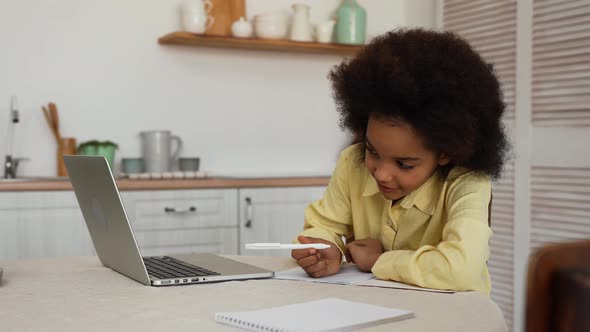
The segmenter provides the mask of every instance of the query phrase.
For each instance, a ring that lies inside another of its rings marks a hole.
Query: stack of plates
[[[254,29],[258,38],[267,39],[284,39],[287,37],[290,17],[286,12],[281,11],[279,12],[270,12],[257,15],[254,19]]]

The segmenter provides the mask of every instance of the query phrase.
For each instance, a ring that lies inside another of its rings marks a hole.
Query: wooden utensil
[[[76,154],[77,145],[76,144],[76,139],[71,137],[62,137],[59,128],[59,113],[56,104],[51,102],[46,106],[42,106],[43,113],[48,123],[57,142],[56,158],[57,160],[57,176],[67,176],[67,170],[63,158],[64,155],[71,155]]]
[[[227,36],[231,36],[231,29],[232,23],[239,19],[240,17],[245,16],[245,0],[211,0],[212,4],[211,15],[215,20],[213,24],[206,32],[207,35]]]
[[[61,137],[59,129],[59,117],[57,107],[55,103],[50,102],[48,105],[52,120],[53,124],[53,128],[55,129],[56,136],[57,136],[59,140]]]
[[[42,110],[44,114],[44,116],[55,138],[57,143],[59,144],[61,138],[59,132],[58,132],[53,119],[52,112],[49,110],[47,106],[42,106]]]

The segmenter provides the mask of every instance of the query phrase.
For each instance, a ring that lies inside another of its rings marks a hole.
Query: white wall
[[[53,100],[59,107],[62,136],[74,136],[79,142],[91,139],[112,140],[120,145],[116,158],[140,156],[139,131],[149,129],[170,129],[185,140],[184,156],[201,156],[202,168],[216,174],[257,175],[305,175],[330,173],[338,153],[348,139],[340,130],[326,74],[341,58],[334,55],[297,54],[254,51],[161,46],[157,44],[157,37],[179,29],[177,14],[178,0],[101,0],[0,0],[0,106],[1,152],[7,153],[8,112],[11,95],[18,95],[22,122],[17,125],[14,152],[15,156],[31,158],[19,170],[20,175],[54,175],[56,146],[39,107]],[[368,32],[370,36],[401,26],[418,26],[435,27],[437,20],[435,0],[358,0],[368,12]],[[247,16],[270,10],[289,9],[292,0],[247,0]],[[326,20],[341,1],[337,0],[298,0],[312,5],[312,22]]]

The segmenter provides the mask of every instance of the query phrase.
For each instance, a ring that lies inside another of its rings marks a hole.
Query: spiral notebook
[[[351,331],[357,329],[396,321],[414,317],[413,311],[403,310],[334,298],[327,298],[319,300],[251,311],[233,312],[224,312],[216,313],[215,320],[219,323],[252,331],[277,332],[316,332],[339,331]]]

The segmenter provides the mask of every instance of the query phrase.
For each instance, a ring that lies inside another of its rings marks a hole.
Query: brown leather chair
[[[528,273],[525,323],[527,332],[568,331],[590,331],[590,240],[576,242],[548,245],[542,248],[532,255],[529,261]]]

